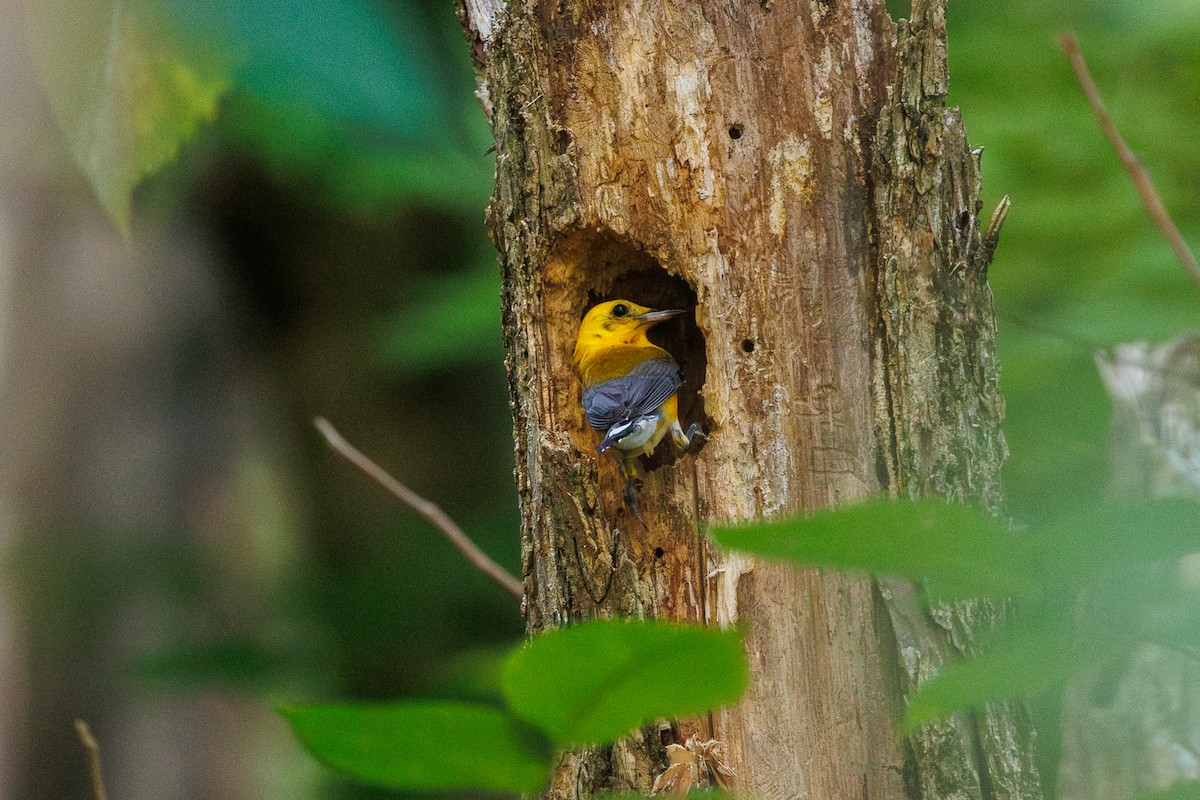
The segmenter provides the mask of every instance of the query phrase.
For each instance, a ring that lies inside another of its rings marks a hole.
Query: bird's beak
[[[685,309],[669,309],[665,310],[649,311],[635,317],[646,325],[653,325],[679,315],[685,313]]]

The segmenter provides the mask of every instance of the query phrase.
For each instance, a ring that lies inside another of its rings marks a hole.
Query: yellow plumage
[[[624,299],[598,304],[585,315],[577,337],[574,360],[585,387],[582,400],[590,426],[606,434],[599,447],[601,451],[612,449],[621,462],[627,482],[624,498],[638,516],[636,456],[652,453],[669,431],[680,449],[687,449],[695,435],[703,436],[699,424],[693,424],[686,433],[679,424],[677,391],[683,382],[677,363],[668,352],[650,342],[646,334],[655,324],[680,314],[680,310],[655,311]]]

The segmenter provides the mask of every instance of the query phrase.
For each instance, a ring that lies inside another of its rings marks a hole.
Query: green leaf
[[[437,124],[444,93],[424,21],[408,4],[390,4],[389,11],[395,22],[383,14],[381,5],[367,0],[141,0],[163,8],[190,40],[226,54],[236,65],[235,81],[238,89],[275,102],[309,108],[338,121],[361,124],[410,141],[434,141],[446,138],[448,132]]]
[[[128,231],[132,191],[141,180],[172,160],[201,125],[214,119],[220,98],[229,87],[229,68],[218,59],[193,53],[184,58],[165,25],[146,5],[125,0],[48,0],[30,4],[31,45],[55,118],[65,134],[70,151],[91,184],[103,208],[124,234]]]
[[[500,675],[505,661],[511,650],[508,646],[469,651],[457,657],[443,669],[437,670],[429,687],[430,693],[438,697],[469,699],[487,702],[501,702]]]
[[[697,713],[738,700],[748,681],[746,658],[737,632],[664,623],[614,620],[592,622],[549,632],[513,654],[505,667],[501,685],[511,709],[520,717],[546,731],[559,745],[596,744],[615,740],[648,720]]]
[[[327,705],[280,709],[301,741],[322,763],[373,784],[404,790],[472,789],[535,794],[548,779],[553,750],[547,740],[497,708],[465,703],[443,702],[410,702],[400,704],[372,706]]]
[[[231,144],[268,167],[283,181],[302,184],[296,189],[334,207],[358,213],[380,213],[400,203],[418,203],[457,212],[485,206],[492,187],[494,157],[484,155],[490,135],[478,109],[456,127],[473,142],[457,148],[444,140],[433,145],[400,146],[398,142],[370,137],[310,106],[234,93],[223,106],[220,131]],[[496,272],[494,252],[490,271]]]
[[[988,700],[1007,698],[1026,698],[1039,695],[1066,681],[1087,656],[1072,646],[1073,634],[1064,613],[1023,617],[1011,623],[994,637],[982,655],[970,660],[949,664],[910,696],[905,723],[908,728],[949,716],[953,713]]]
[[[730,526],[715,526],[709,534],[721,546],[768,558],[824,567],[862,570],[920,580],[930,578],[943,597],[1038,597],[1041,589],[1035,581],[1029,544],[998,521],[973,508],[937,500],[905,501],[871,500],[853,506],[818,512],[810,517]]]
[[[1167,500],[1128,506],[1096,506],[1055,520],[1044,534],[1038,537],[1039,561],[1049,581],[1080,583],[1106,570],[1172,559],[1200,551],[1200,526],[1195,501]]]

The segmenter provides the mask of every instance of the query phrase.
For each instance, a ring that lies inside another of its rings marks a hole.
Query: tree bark
[[[710,735],[724,742],[745,795],[758,798],[999,798],[1039,796],[1028,726],[1018,709],[996,707],[903,737],[896,727],[907,692],[960,652],[991,613],[981,608],[920,610],[913,587],[899,582],[770,566],[711,550],[703,534],[707,522],[800,513],[882,492],[898,496],[936,494],[997,509],[1003,442],[986,268],[993,246],[980,229],[978,153],[969,149],[956,111],[946,109],[944,4],[915,1],[910,22],[894,23],[878,0],[766,0],[742,3],[590,2],[462,0],[461,15],[477,55],[482,100],[497,141],[497,184],[488,217],[504,274],[504,324],[515,426],[528,623],[532,631],[594,616],[635,615],[743,627],[755,679],[743,703],[702,720],[684,721],[669,735]],[[580,317],[593,302],[619,297],[655,307],[689,307],[691,318],[661,334],[686,373],[680,415],[704,422],[711,438],[697,455],[653,459],[641,495],[646,527],[622,507],[616,464],[595,454],[597,438],[583,418],[571,356]],[[547,795],[556,798],[590,797],[597,789],[645,789],[661,766],[661,740],[648,731],[611,749],[567,755]]]

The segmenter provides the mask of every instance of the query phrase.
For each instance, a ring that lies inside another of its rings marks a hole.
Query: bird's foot
[[[696,422],[691,424],[683,436],[688,444],[683,448],[685,452],[699,446],[708,440],[708,435],[704,432],[700,423]]]
[[[641,487],[642,483],[638,478],[634,477],[628,480],[623,494],[623,498],[626,505],[630,507],[638,520],[645,526],[645,521],[641,514],[638,499],[638,492]]]

